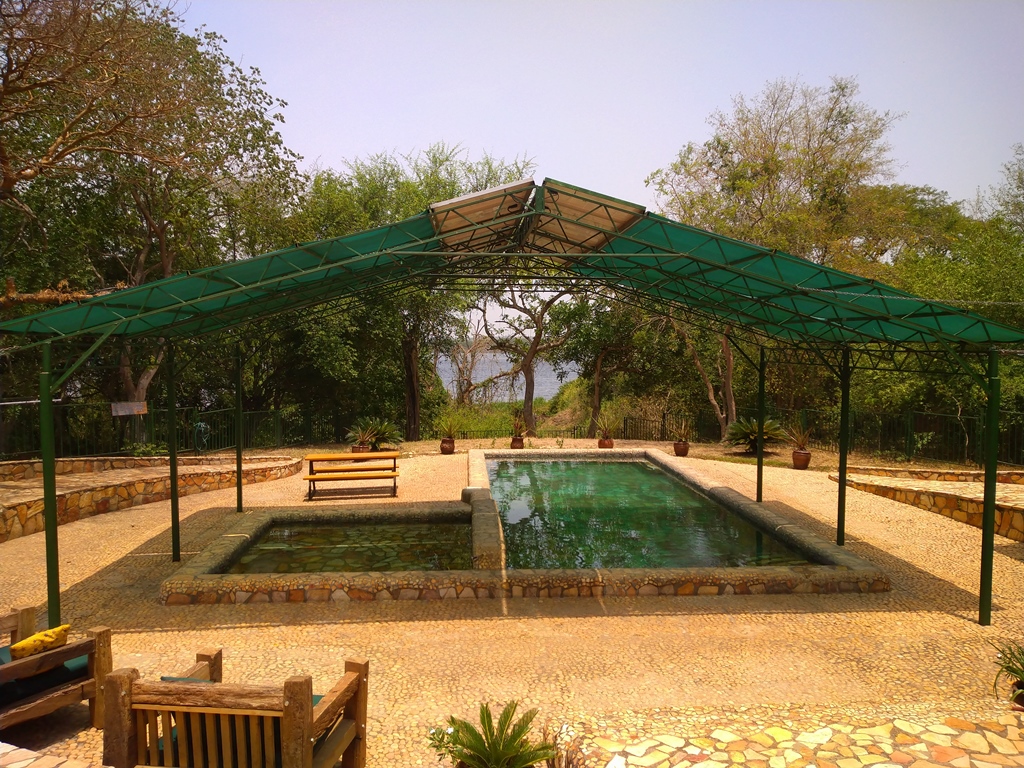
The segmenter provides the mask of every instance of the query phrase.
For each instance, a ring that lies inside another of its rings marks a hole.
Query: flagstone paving
[[[996,540],[993,626],[976,624],[980,531],[920,509],[851,489],[847,497],[847,547],[889,573],[894,590],[884,594],[417,601],[356,603],[163,606],[157,600],[157,586],[178,567],[169,562],[168,503],[159,502],[71,523],[59,529],[64,618],[78,631],[101,623],[113,627],[114,666],[134,666],[147,678],[185,668],[199,647],[224,647],[226,680],[277,684],[291,674],[311,673],[315,690],[326,690],[341,674],[346,656],[370,658],[369,766],[437,766],[426,742],[427,731],[451,714],[473,718],[480,703],[516,699],[541,711],[536,723],[569,728],[560,741],[576,739],[587,767],[750,765],[754,768],[950,765],[959,768],[1021,765],[1021,718],[992,693],[994,642],[1020,638],[1024,627],[1024,543]],[[455,505],[466,479],[466,455],[403,458],[398,499],[321,498],[307,503],[301,475],[245,488],[246,506],[382,506],[430,501]],[[836,486],[824,473],[765,467],[765,498],[770,507],[821,535],[834,536]],[[1,733],[1,740],[51,756],[100,763],[102,735],[88,726],[87,707],[80,705]],[[30,536],[0,544],[0,607],[45,600],[42,536]],[[237,521],[233,488],[182,498],[182,540],[186,559]],[[680,458],[677,462],[752,497],[756,469],[750,465]]]

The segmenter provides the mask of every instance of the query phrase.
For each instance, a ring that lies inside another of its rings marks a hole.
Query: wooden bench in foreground
[[[220,683],[222,663],[221,649],[198,652],[196,664],[179,678],[164,678],[161,682],[140,680],[136,669],[119,669],[108,675],[106,689],[108,700],[103,756],[104,765],[120,768],[139,766],[187,768],[332,768],[340,759],[342,768],[365,768],[368,660],[345,660],[345,674],[324,697],[313,696],[311,676],[291,676],[280,688]]]
[[[316,483],[358,480],[381,480],[390,479],[394,482],[392,496],[397,496],[397,479],[399,475],[397,464],[399,451],[383,451],[377,452],[322,454],[305,455],[305,459],[309,464],[309,472],[304,478],[309,484],[307,499],[312,499],[316,491]]]
[[[103,627],[90,629],[88,639],[69,642],[63,646],[17,660],[10,660],[9,645],[0,645],[0,730],[88,699],[92,725],[101,728],[104,717],[104,697],[103,680],[112,667],[111,629]],[[0,635],[9,634],[12,645],[36,632],[36,607],[23,607],[8,615],[0,616]]]

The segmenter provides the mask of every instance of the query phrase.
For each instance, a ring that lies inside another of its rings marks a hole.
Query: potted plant
[[[690,427],[687,419],[682,419],[677,426],[672,432],[674,454],[678,457],[683,457],[688,456]]]
[[[595,422],[596,430],[598,434],[598,447],[604,449],[610,449],[614,447],[614,441],[613,437],[615,429],[615,423],[610,417],[601,415]]]
[[[1000,682],[1004,677],[1010,684],[1010,694],[1009,699],[1013,710],[1024,711],[1024,645],[1010,641],[1003,645],[992,644],[998,654],[996,663],[999,668],[993,684],[993,690],[998,696],[998,687]]]
[[[741,417],[729,425],[726,433],[725,442],[734,445],[744,446],[746,452],[752,453],[757,451],[759,423],[756,418]],[[778,421],[768,418],[764,424],[764,444],[787,439],[787,434]]]
[[[524,438],[523,434],[525,429],[525,424],[520,413],[516,412],[513,417],[511,445],[509,446],[513,449],[524,449]]]
[[[441,438],[440,447],[441,454],[448,455],[453,454],[455,450],[455,438],[461,427],[460,419],[453,413],[447,413],[438,418],[435,424],[435,430]]]
[[[401,441],[403,436],[399,427],[391,421],[380,418],[369,420],[374,432],[373,438],[370,441],[370,450],[376,452],[382,450],[383,446],[390,446],[397,447]]]
[[[353,453],[359,453],[371,451],[371,444],[377,439],[376,427],[374,420],[368,417],[362,417],[355,421],[346,434],[347,440],[352,443],[350,450]]]
[[[808,468],[811,457],[811,453],[807,449],[813,428],[803,426],[798,423],[790,426],[786,431],[787,435],[794,445],[794,449],[792,453],[792,460],[794,469],[802,470]]]
[[[531,709],[513,723],[518,703],[511,700],[502,710],[496,722],[488,704],[481,704],[479,729],[468,721],[450,716],[445,727],[433,728],[429,731],[428,742],[440,761],[448,760],[454,768],[525,768],[541,763],[550,765],[557,755],[554,745],[543,741],[538,744],[531,743],[528,737],[532,722],[538,713],[538,709]]]

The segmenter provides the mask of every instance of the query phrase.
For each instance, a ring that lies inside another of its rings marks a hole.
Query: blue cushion
[[[15,680],[0,685],[0,707],[6,707],[52,688],[56,688],[71,682],[84,679],[88,673],[88,654],[74,658],[55,668],[28,678]],[[10,663],[9,647],[0,648],[0,663]]]

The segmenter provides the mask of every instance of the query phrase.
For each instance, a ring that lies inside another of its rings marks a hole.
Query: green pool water
[[[272,525],[226,572],[231,573],[277,573],[433,570],[462,570],[472,568],[471,524],[467,523],[380,523],[302,524]]]
[[[509,569],[652,568],[721,567],[807,564],[806,558],[732,512],[647,462],[516,460],[488,461],[491,491],[502,517]]]

